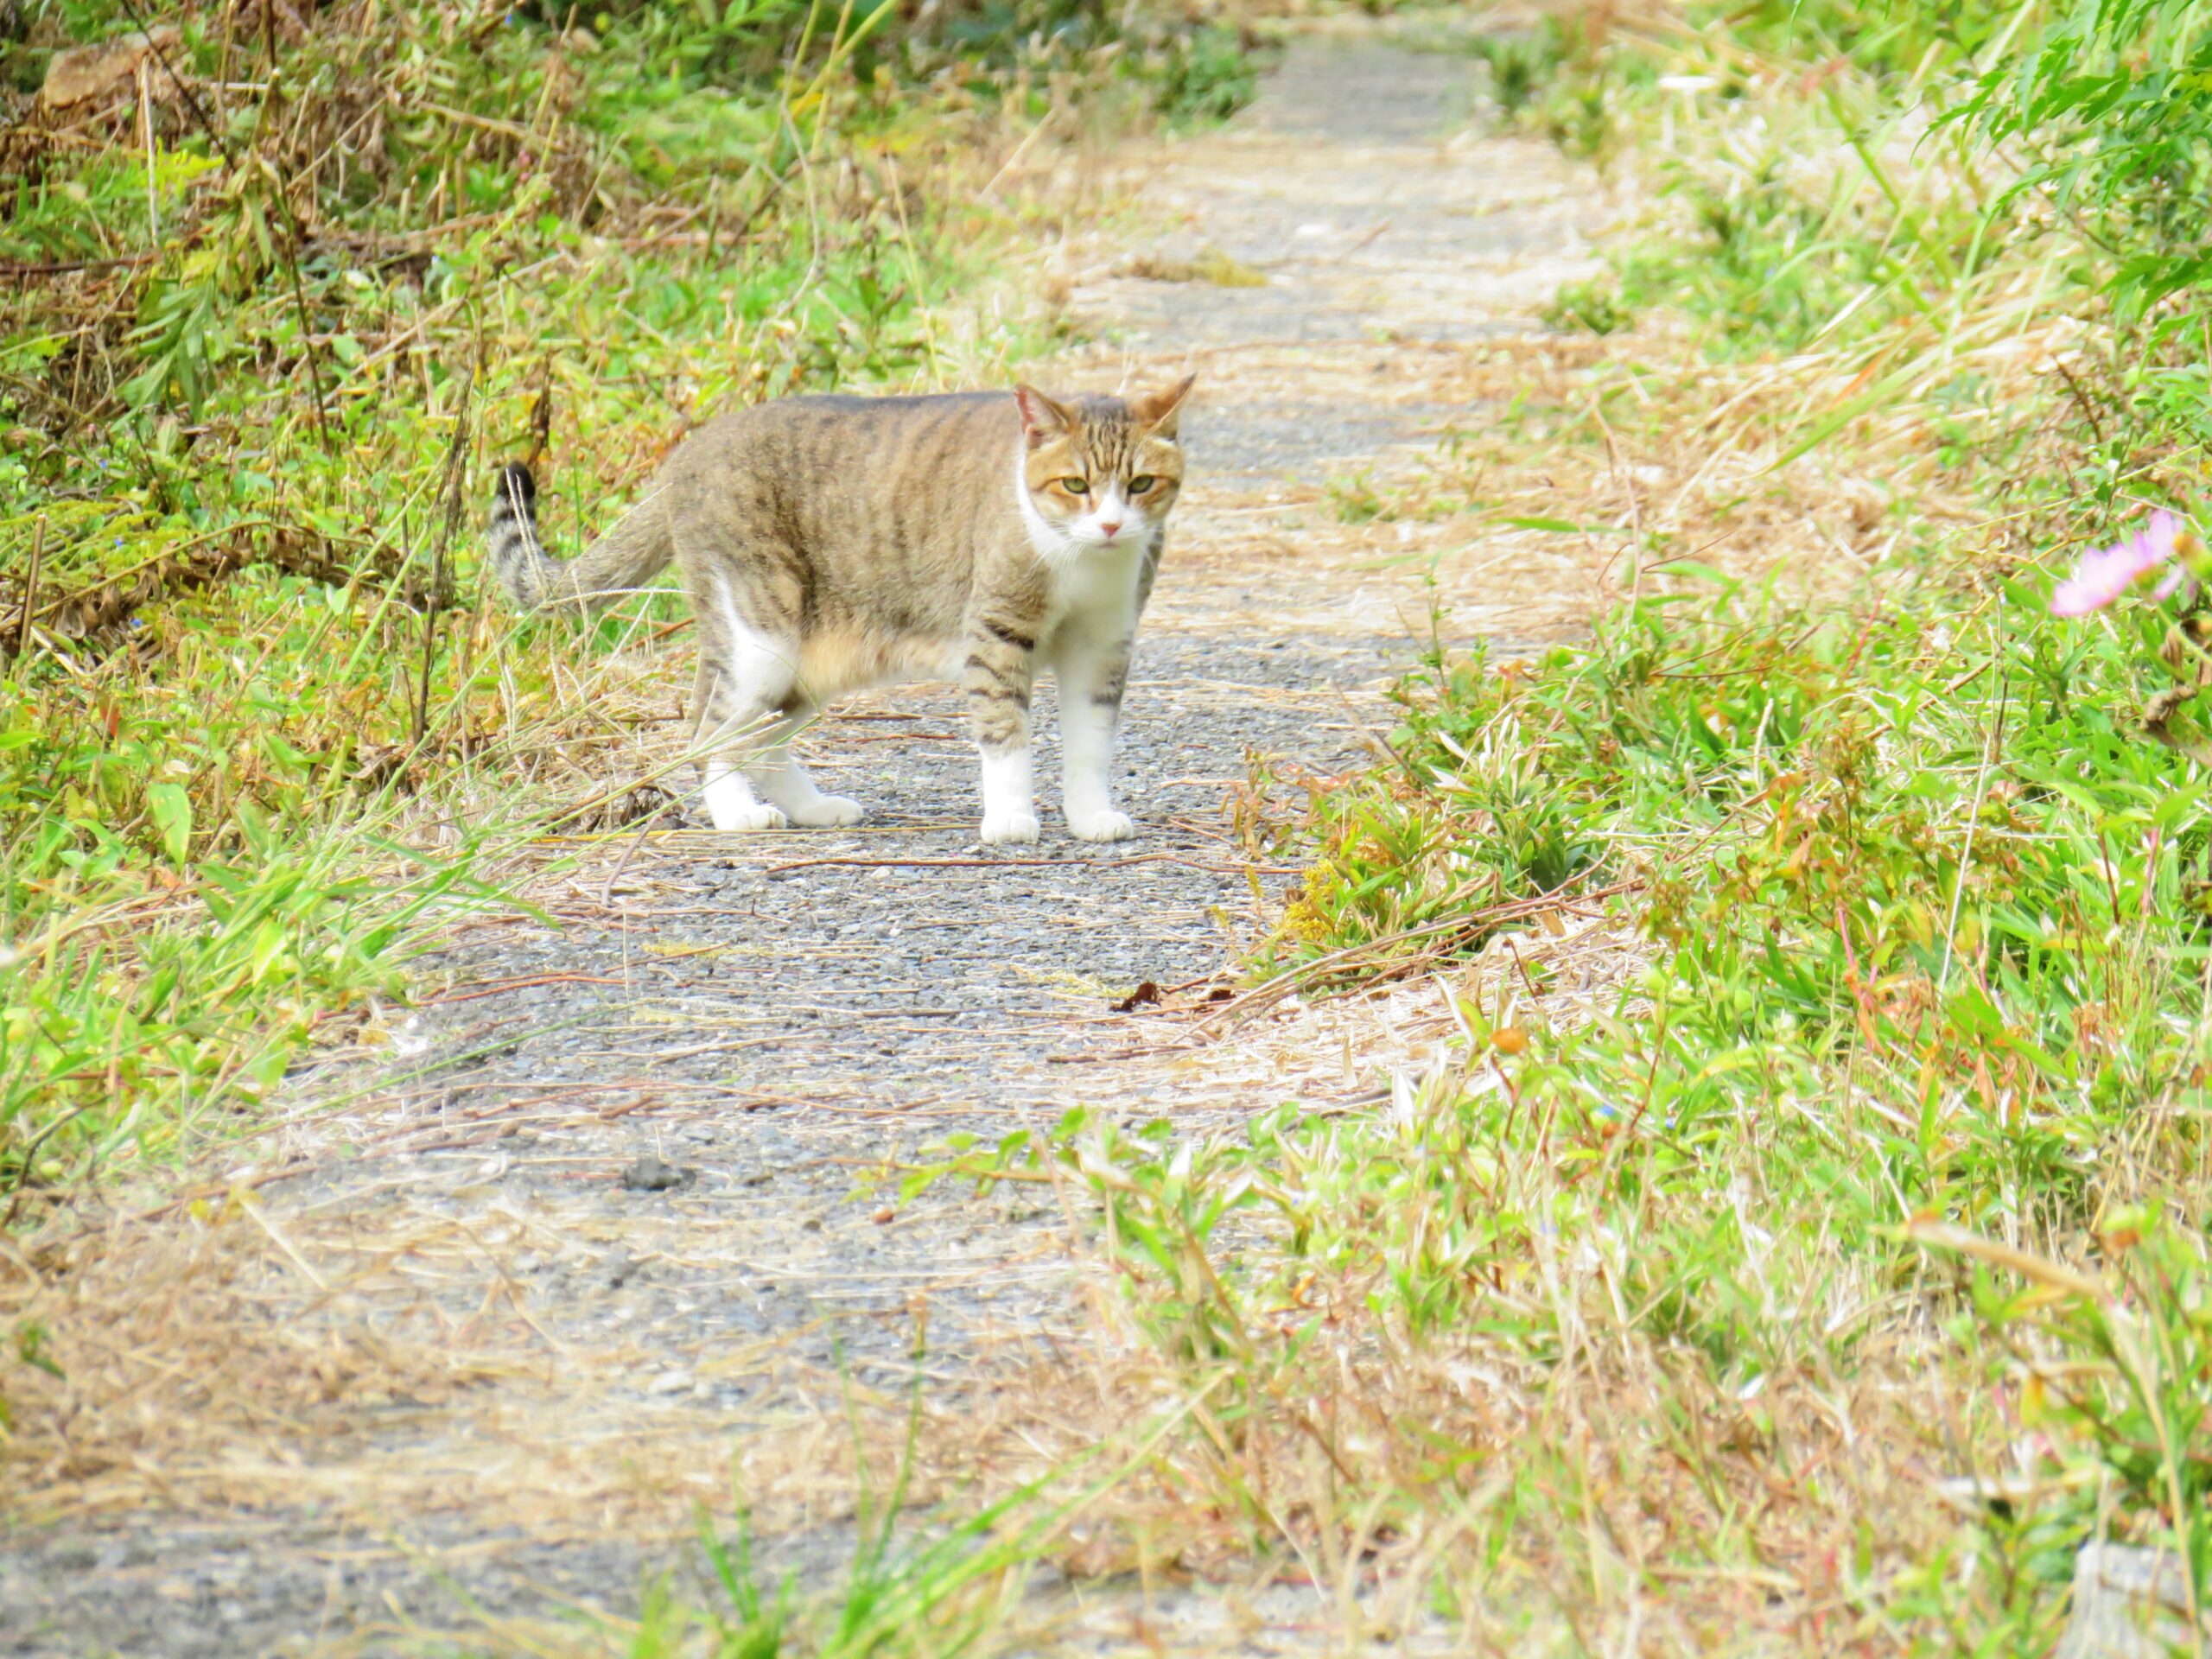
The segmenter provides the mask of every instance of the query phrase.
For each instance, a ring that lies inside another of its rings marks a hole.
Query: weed
[[[1390,516],[1390,505],[1376,488],[1370,474],[1363,472],[1330,480],[1326,487],[1326,498],[1339,521],[1348,524],[1363,524]]]
[[[1615,287],[1599,282],[1582,282],[1563,284],[1543,309],[1543,319],[1549,326],[1563,330],[1579,329],[1599,336],[1613,334],[1630,326],[1633,319]]]
[[[1471,45],[1486,70],[1491,97],[1500,116],[1510,121],[1522,115],[1548,90],[1560,73],[1565,56],[1564,31],[1554,20],[1549,19],[1535,30],[1485,33],[1476,37]]]

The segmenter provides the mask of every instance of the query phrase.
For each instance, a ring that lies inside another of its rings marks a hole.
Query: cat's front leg
[[[1115,807],[1112,789],[1112,760],[1121,705],[1126,684],[1132,639],[1125,634],[1111,643],[1072,645],[1064,649],[1058,667],[1059,717],[1063,753],[1063,801],[1071,831],[1081,840],[1111,842],[1129,838],[1135,833],[1132,819]]]
[[[981,756],[983,809],[980,837],[988,844],[1028,843],[1037,842],[1040,830],[1034,810],[1029,713],[1034,669],[1035,639],[1021,625],[1004,620],[984,619],[974,629],[964,665],[964,681],[974,734]]]

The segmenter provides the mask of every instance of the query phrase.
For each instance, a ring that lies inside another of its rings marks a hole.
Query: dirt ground
[[[1073,842],[1053,813],[1036,849],[976,846],[975,765],[954,698],[932,687],[855,701],[811,734],[816,769],[874,813],[859,830],[730,838],[693,829],[549,847],[537,913],[473,918],[423,967],[424,1001],[298,1077],[278,1122],[196,1176],[209,1202],[68,1224],[0,1269],[0,1311],[44,1323],[67,1376],[22,1404],[0,1556],[0,1653],[188,1655],[415,1651],[441,1630],[486,1647],[569,1608],[634,1612],[645,1577],[685,1562],[697,1515],[749,1504],[768,1560],[818,1580],[850,1553],[858,1446],[892,1434],[917,1371],[936,1455],[918,1497],[957,1485],[960,1446],[1050,1446],[1032,1383],[1111,1334],[1090,1315],[1062,1212],[1027,1188],[980,1198],[945,1183],[907,1205],[866,1178],[963,1132],[991,1140],[1077,1106],[1199,1128],[1284,1101],[1361,1100],[1435,1033],[1393,1002],[1302,1009],[1211,1037],[1200,1001],[1294,871],[1249,864],[1223,810],[1254,759],[1325,774],[1357,762],[1389,676],[1440,628],[1510,647],[1570,627],[1599,591],[1605,549],[1342,512],[1346,493],[1419,475],[1446,443],[1496,415],[1503,349],[1541,350],[1541,303],[1587,266],[1599,193],[1548,148],[1477,129],[1472,59],[1339,30],[1298,36],[1254,105],[1226,130],[1127,160],[1152,236],[1134,246],[1050,251],[1090,342],[1036,375],[1068,388],[1150,383],[1195,367],[1203,396],[1185,426],[1193,467],[1135,669],[1121,767],[1140,840],[1104,849]],[[1305,1611],[1262,1599],[1224,1637],[1201,1586],[1183,1593],[1182,1626],[1236,1651],[1311,1652]],[[1118,1651],[1139,1639],[1110,1593],[1064,1630],[1064,1650]],[[1112,1009],[1142,980],[1173,988],[1160,1008]],[[690,673],[680,640],[660,664],[672,698]]]

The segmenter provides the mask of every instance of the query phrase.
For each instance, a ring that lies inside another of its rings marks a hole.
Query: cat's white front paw
[[[860,803],[847,798],[823,795],[791,810],[792,822],[805,827],[844,827],[861,822],[866,811]]]
[[[1134,823],[1124,812],[1110,810],[1069,813],[1069,823],[1072,834],[1085,842],[1109,842],[1131,839],[1135,833]]]
[[[981,827],[981,838],[985,844],[1024,844],[1037,842],[1040,832],[1039,821],[1033,811],[1027,810],[1001,810],[985,812]]]

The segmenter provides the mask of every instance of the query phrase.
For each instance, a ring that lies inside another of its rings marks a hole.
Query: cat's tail
[[[487,531],[487,555],[501,584],[516,607],[526,611],[564,606],[594,613],[641,587],[667,565],[673,553],[664,507],[656,495],[646,499],[572,560],[556,560],[546,552],[537,534],[535,481],[527,466],[511,462],[499,472]]]

